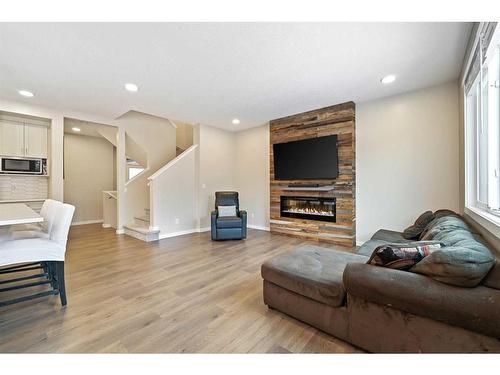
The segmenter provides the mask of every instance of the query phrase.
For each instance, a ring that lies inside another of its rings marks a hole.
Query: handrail
[[[167,118],[167,121],[176,129],[178,128],[177,124],[173,121]]]
[[[103,194],[106,194],[112,198],[115,198],[113,199],[117,200],[117,191],[102,191]]]
[[[172,166],[176,164],[176,163],[187,155],[194,151],[198,146],[196,143],[195,145],[193,145],[187,149],[181,154],[173,159],[165,165],[158,170],[147,179],[149,180],[154,180],[162,174]]]

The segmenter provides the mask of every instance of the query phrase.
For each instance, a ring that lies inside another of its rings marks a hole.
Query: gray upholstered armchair
[[[247,230],[247,212],[239,209],[239,205],[238,192],[215,192],[215,209],[211,214],[211,232],[212,240],[238,239],[242,239],[246,238]],[[235,206],[235,216],[225,216],[219,215],[219,206],[225,206],[224,209],[228,206]]]

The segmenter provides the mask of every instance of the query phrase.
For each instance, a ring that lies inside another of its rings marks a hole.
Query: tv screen
[[[334,179],[338,177],[338,164],[337,135],[327,136],[283,143],[273,144],[274,166],[275,179],[282,180],[304,180],[327,179]]]

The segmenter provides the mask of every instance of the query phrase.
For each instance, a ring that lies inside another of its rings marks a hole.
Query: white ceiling
[[[470,28],[468,23],[146,23],[34,23],[30,24],[2,23],[0,29],[0,97],[57,108],[90,113],[115,118],[131,109],[193,123],[202,123],[233,130],[260,125],[272,119],[350,100],[360,102],[447,82],[458,77]],[[386,86],[380,83],[380,78],[389,73],[398,75],[396,82]],[[132,94],[124,90],[123,83],[132,82],[139,86],[139,92]],[[19,89],[32,90],[36,97],[28,99],[16,94]],[[242,121],[238,126],[230,124],[235,116]]]

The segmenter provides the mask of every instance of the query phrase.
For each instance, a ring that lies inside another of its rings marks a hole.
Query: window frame
[[[486,50],[484,62],[480,55],[479,71],[467,91],[465,86],[466,76],[462,80],[463,95],[464,141],[464,159],[465,179],[464,183],[465,207],[500,227],[500,86],[500,31],[498,25]],[[480,181],[480,150],[481,136],[480,131],[484,131],[485,123],[487,128],[486,139],[487,148],[486,153],[486,202],[481,202]],[[474,94],[472,90],[476,90],[476,95],[474,108],[475,113],[472,117],[470,113],[471,108],[469,96]],[[495,85],[491,85],[489,73],[485,81],[484,77],[485,71],[490,72],[493,67]],[[474,55],[467,65],[467,71],[474,63]],[[485,83],[487,88],[485,100],[483,91]],[[496,66],[491,67],[492,60]],[[490,107],[497,110],[491,112]],[[487,114],[484,113],[485,105]],[[479,49],[483,48],[479,44]]]

